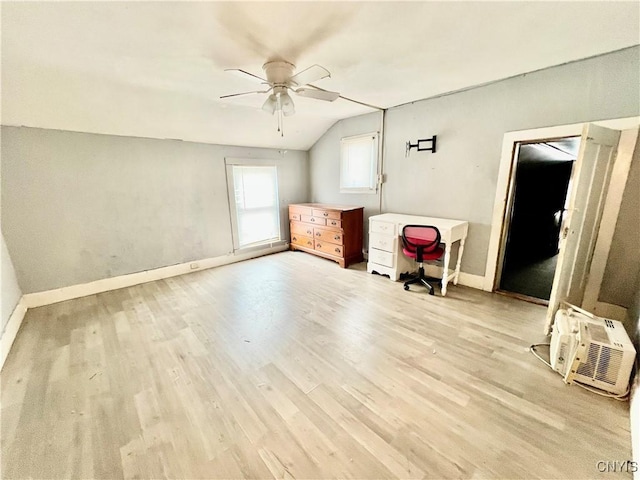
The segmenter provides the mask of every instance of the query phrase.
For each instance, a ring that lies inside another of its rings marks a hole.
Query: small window
[[[378,138],[378,132],[368,134],[350,137],[346,137],[341,140],[341,158],[340,189],[341,193],[370,193],[375,194],[377,190]]]
[[[233,197],[235,209],[235,217],[234,228],[236,236],[234,243],[237,249],[249,247],[267,243],[272,243],[280,240],[279,204],[278,199],[277,170],[275,166],[250,166],[232,165],[233,187]]]

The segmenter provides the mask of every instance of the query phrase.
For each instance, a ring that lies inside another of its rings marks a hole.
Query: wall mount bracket
[[[419,151],[429,151],[436,154],[436,144],[437,136],[435,135],[428,139],[418,139],[416,143],[412,145],[410,141],[406,141],[406,148],[405,157],[408,157],[411,149],[415,148]]]

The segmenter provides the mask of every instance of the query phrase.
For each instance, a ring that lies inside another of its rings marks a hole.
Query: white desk
[[[441,234],[441,242],[445,245],[445,249],[442,272],[442,296],[446,295],[447,285],[450,280],[457,284],[460,271],[461,260],[468,231],[468,222],[457,220],[389,213],[378,215],[369,217],[369,253],[367,267],[369,273],[375,272],[383,275],[387,275],[396,282],[399,278],[401,273],[409,272],[415,268],[415,262],[404,255],[400,238],[403,226],[412,224],[437,226]],[[458,241],[460,245],[455,269],[451,270],[449,268],[452,244]]]

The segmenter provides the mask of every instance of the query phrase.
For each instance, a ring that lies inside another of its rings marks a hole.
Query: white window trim
[[[288,244],[283,235],[282,228],[280,202],[279,171],[278,167],[273,160],[263,159],[225,158],[227,188],[229,212],[233,249],[234,253],[245,253],[280,246]],[[272,167],[276,168],[276,176],[278,200],[277,210],[278,214],[279,232],[279,238],[268,240],[247,245],[240,247],[239,242],[237,215],[235,200],[233,166],[243,166]]]
[[[380,154],[380,144],[379,131],[354,136],[344,137],[341,139],[340,146],[340,181],[339,189],[340,193],[361,194],[376,194],[379,186],[378,174]],[[346,143],[357,141],[366,138],[372,138],[373,136],[374,146],[372,153],[372,164],[370,181],[371,187],[347,187],[343,186],[343,150]]]

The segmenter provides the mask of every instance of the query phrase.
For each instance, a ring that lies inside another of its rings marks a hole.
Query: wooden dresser
[[[363,207],[343,206],[315,203],[289,204],[289,214],[291,238],[290,249],[308,252],[338,262],[341,267],[345,268],[352,264],[363,261]]]

